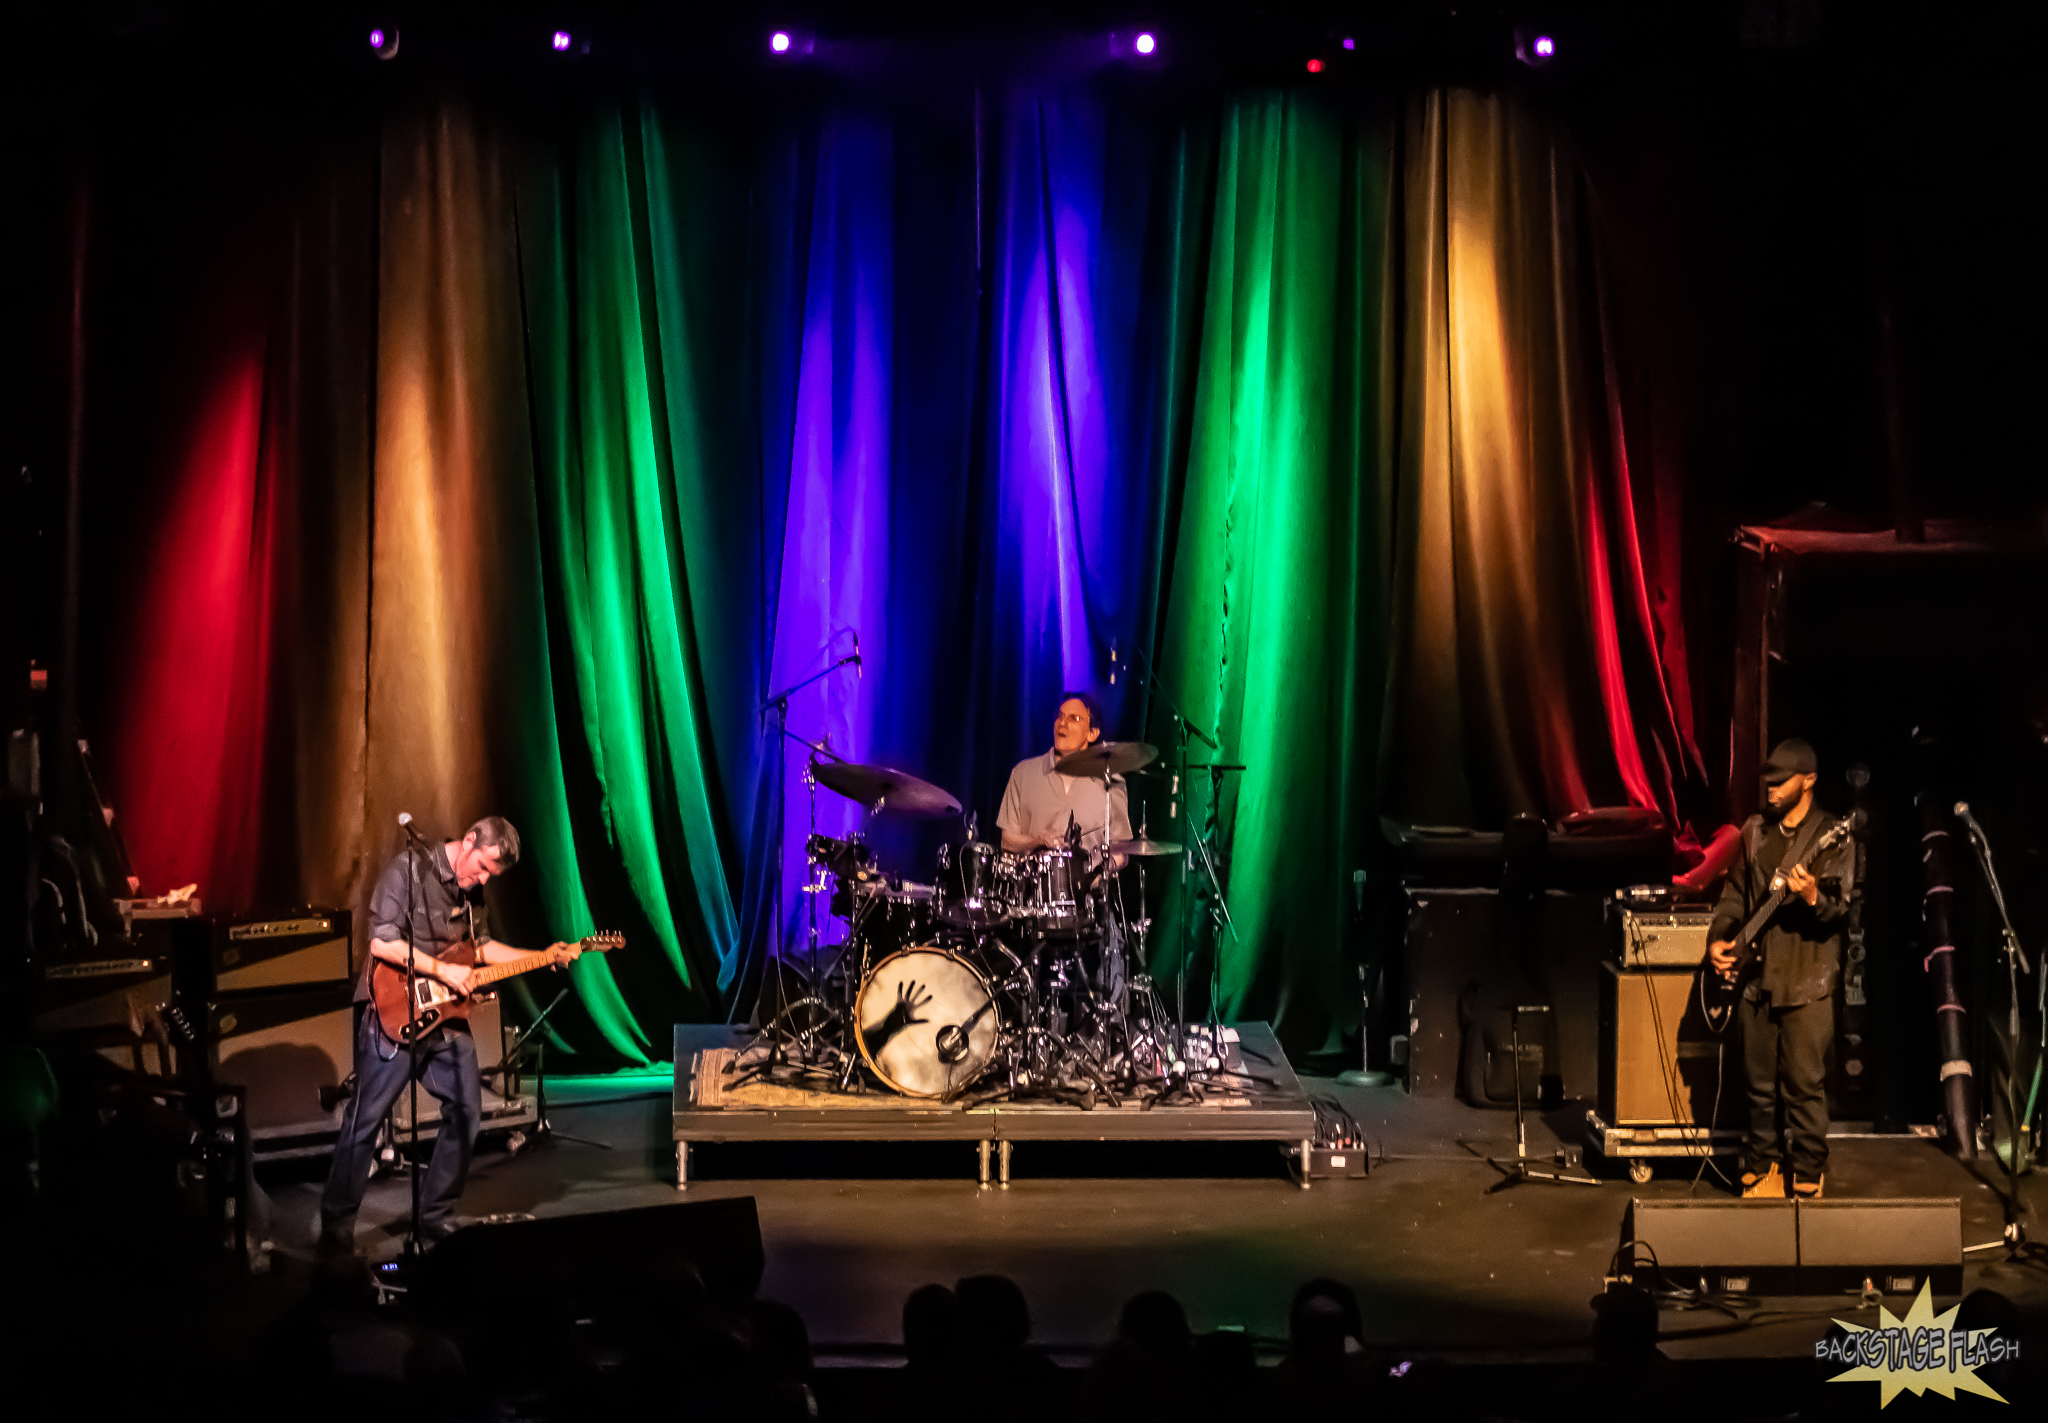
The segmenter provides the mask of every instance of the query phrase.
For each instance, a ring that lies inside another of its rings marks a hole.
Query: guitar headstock
[[[585,937],[577,945],[582,951],[603,953],[623,947],[625,943],[624,933],[617,931],[601,931]]]

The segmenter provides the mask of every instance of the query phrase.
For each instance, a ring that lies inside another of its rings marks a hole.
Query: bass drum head
[[[893,953],[876,964],[862,984],[854,1004],[861,1056],[886,1086],[908,1097],[942,1098],[968,1086],[989,1067],[999,1042],[1000,1026],[990,986],[979,970],[950,953],[927,946]]]

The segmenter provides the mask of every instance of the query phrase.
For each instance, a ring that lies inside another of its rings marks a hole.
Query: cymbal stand
[[[1168,691],[1141,647],[1134,644],[1132,651],[1139,662],[1146,686],[1163,702],[1173,720],[1176,736],[1176,757],[1170,797],[1169,820],[1178,820],[1181,808],[1180,797],[1189,772],[1188,742],[1191,735],[1205,743],[1213,756],[1222,752],[1217,738],[1189,719]],[[1184,1057],[1185,994],[1188,964],[1191,958],[1192,920],[1189,892],[1193,866],[1193,855],[1184,849],[1179,890],[1179,927],[1181,940],[1176,973],[1175,1010],[1172,1029],[1176,1042],[1175,1058]],[[1188,818],[1184,834],[1195,839],[1192,816]]]

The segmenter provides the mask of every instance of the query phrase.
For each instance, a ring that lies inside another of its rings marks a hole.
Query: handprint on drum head
[[[917,1011],[929,1005],[932,1000],[931,993],[913,980],[905,980],[898,983],[896,1001],[886,1016],[872,1028],[863,1029],[862,1036],[869,1058],[875,1058],[893,1037],[911,1026],[925,1023],[930,1020],[915,1015]]]

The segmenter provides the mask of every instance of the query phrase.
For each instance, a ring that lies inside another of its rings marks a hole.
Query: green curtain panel
[[[1213,933],[1209,906],[1198,907],[1194,943],[1221,947],[1217,980],[1225,1016],[1276,1016],[1292,1041],[1320,1047],[1354,996],[1341,952],[1350,882],[1372,820],[1387,554],[1389,285],[1386,275],[1392,128],[1379,118],[1344,118],[1300,95],[1272,94],[1233,103],[1220,124],[1200,347],[1161,661],[1163,677],[1190,718],[1217,733],[1221,751],[1192,745],[1190,760],[1243,763],[1243,773],[1190,779],[1190,808],[1199,823],[1219,828],[1229,921]],[[1180,897],[1169,895],[1156,967],[1163,974],[1179,971]],[[1201,976],[1216,966],[1200,952],[1188,970]],[[1174,729],[1155,715],[1154,735],[1170,741]]]

